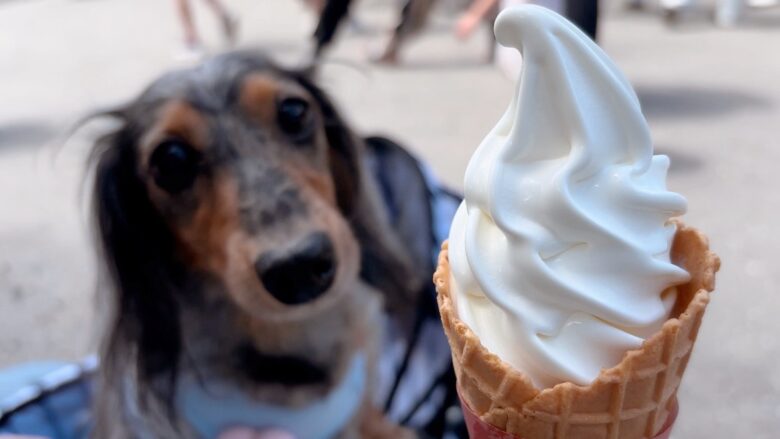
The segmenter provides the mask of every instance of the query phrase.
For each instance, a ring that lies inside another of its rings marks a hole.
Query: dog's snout
[[[283,253],[271,252],[264,254],[256,261],[255,266],[257,273],[268,292],[281,302],[290,305],[302,304],[315,299],[328,290],[333,282],[336,271],[336,260],[331,240],[323,233],[315,233],[291,251]]]

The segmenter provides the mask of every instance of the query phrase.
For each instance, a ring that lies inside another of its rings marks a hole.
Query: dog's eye
[[[193,183],[197,175],[200,156],[199,152],[185,142],[175,139],[162,142],[154,151],[150,159],[150,168],[155,182],[159,187],[168,192],[173,194],[178,193],[190,187]]]
[[[283,132],[291,136],[296,140],[302,140],[310,134],[311,129],[309,109],[309,105],[304,99],[292,97],[283,100],[278,104],[277,113],[277,117],[279,125]]]

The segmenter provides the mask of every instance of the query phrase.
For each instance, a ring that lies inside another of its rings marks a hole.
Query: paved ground
[[[750,12],[740,29],[716,30],[706,22],[706,12],[694,13],[690,21],[671,31],[652,14],[629,13],[612,6],[605,15],[602,44],[628,75],[642,99],[659,150],[673,157],[670,187],[688,196],[691,207],[686,220],[707,232],[724,262],[717,290],[680,394],[682,411],[675,438],[775,438],[780,430],[780,301],[773,286],[780,283],[780,271],[773,255],[780,247],[776,218],[780,213],[779,173],[780,151],[780,10]],[[61,131],[86,111],[130,97],[159,72],[171,67],[177,33],[170,4],[159,0],[4,0],[0,6],[0,365],[40,358],[76,358],[93,348],[95,271],[84,206],[88,194],[80,190],[87,143],[81,135],[59,148]],[[360,129],[388,133],[406,142],[450,183],[458,188],[469,155],[509,102],[513,84],[483,61],[486,45],[481,37],[459,46],[446,29],[453,16],[441,10],[430,31],[408,49],[402,69],[378,69],[363,62],[381,43],[381,32],[349,33],[332,54],[334,61],[323,68],[323,81]],[[260,47],[293,60],[312,24],[297,2],[287,0],[229,0],[243,20],[241,43]],[[364,0],[357,14],[367,28],[387,29],[393,19],[386,1]],[[213,42],[217,39],[210,18],[201,11],[199,17]]]

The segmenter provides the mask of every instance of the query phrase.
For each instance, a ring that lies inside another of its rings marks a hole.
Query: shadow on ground
[[[301,51],[304,46],[303,42],[281,39],[265,38],[261,41],[255,41],[248,45],[240,49],[252,52],[258,52],[272,55],[275,57],[281,54],[286,54],[291,52],[296,53]]]
[[[464,70],[469,69],[479,69],[492,68],[492,64],[483,59],[460,59],[424,60],[406,60],[402,59],[398,65],[379,65],[387,69],[395,69],[399,71],[436,71],[440,70],[445,71],[456,69]]]
[[[626,9],[624,12],[635,17],[643,16],[656,18],[664,23],[667,29],[676,32],[684,33],[689,32],[707,32],[717,28],[715,21],[715,12],[716,6],[710,2],[704,2],[705,4],[684,8],[675,14],[666,14],[659,5],[646,5],[640,9]],[[736,24],[726,28],[730,31],[738,31],[748,29],[772,29],[780,31],[780,7],[776,6],[768,7],[744,7]]]
[[[776,6],[772,8],[760,9],[755,9],[749,10],[741,20],[738,25],[739,28],[768,30],[769,28],[780,32],[780,7]]]
[[[705,164],[699,155],[691,155],[679,152],[679,148],[667,147],[663,146],[659,148],[654,148],[654,154],[661,155],[667,155],[670,159],[669,173],[694,172],[702,168]]]
[[[664,87],[639,85],[635,88],[645,115],[648,119],[683,118],[706,118],[747,108],[760,108],[767,109],[773,106],[772,102],[762,97],[737,90],[728,90],[709,88],[687,87]]]
[[[52,124],[38,120],[19,120],[21,121],[6,122],[0,123],[0,153],[9,150],[21,147],[39,147],[54,139],[56,135],[57,131]]]

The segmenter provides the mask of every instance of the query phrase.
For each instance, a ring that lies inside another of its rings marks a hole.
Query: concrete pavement
[[[691,14],[691,20],[670,31],[654,14],[626,12],[610,2],[602,24],[601,43],[635,85],[652,128],[657,150],[672,157],[669,187],[687,196],[691,208],[685,220],[706,232],[723,261],[717,288],[680,393],[681,413],[674,438],[776,438],[780,429],[780,302],[774,288],[780,281],[780,270],[773,254],[780,249],[776,218],[780,215],[780,48],[780,10],[749,11],[741,27],[724,30],[711,27],[704,12]],[[135,94],[156,75],[173,66],[178,30],[170,3],[158,0],[29,0],[0,2],[0,366],[38,358],[77,358],[94,347],[92,334],[98,319],[93,310],[96,271],[84,206],[89,193],[80,190],[88,142],[83,134],[60,146],[58,135],[76,119],[94,108],[114,104]],[[509,103],[514,84],[483,61],[487,44],[480,34],[464,45],[455,41],[448,30],[452,15],[440,10],[428,32],[408,47],[402,68],[378,68],[365,63],[366,56],[377,50],[387,29],[395,16],[389,1],[363,0],[356,14],[367,32],[347,32],[322,70],[323,83],[362,132],[381,132],[402,140],[452,185],[458,188],[469,156]],[[241,44],[257,46],[288,60],[298,59],[313,22],[298,2],[287,0],[236,0],[227,2],[241,15]],[[211,42],[218,41],[215,25],[199,3],[198,18]]]

